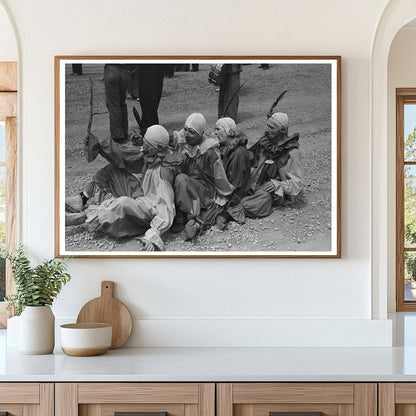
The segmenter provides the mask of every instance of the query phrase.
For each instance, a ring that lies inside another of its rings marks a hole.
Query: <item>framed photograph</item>
[[[337,56],[190,56],[117,57],[113,56],[56,56],[55,61],[55,134],[56,164],[55,205],[55,255],[86,257],[167,257],[340,258],[341,252],[341,58]]]

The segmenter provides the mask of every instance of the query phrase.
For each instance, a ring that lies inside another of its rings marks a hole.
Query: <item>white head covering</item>
[[[185,126],[190,129],[194,130],[196,132],[201,136],[202,136],[205,130],[206,126],[206,121],[204,116],[200,113],[193,113],[186,119],[185,124]]]
[[[148,128],[144,136],[144,142],[150,146],[154,148],[159,149],[167,147],[169,142],[169,135],[167,131],[163,126],[159,125],[153,125]]]
[[[234,133],[235,133],[236,129],[236,124],[234,120],[232,118],[228,117],[224,117],[217,120],[219,121],[216,122],[216,126],[223,127],[228,136],[231,132]]]
[[[278,128],[282,130],[283,129],[287,129],[288,127],[288,115],[284,113],[279,112],[275,113],[267,120]]]

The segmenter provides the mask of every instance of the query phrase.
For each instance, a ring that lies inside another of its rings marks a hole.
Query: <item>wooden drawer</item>
[[[219,383],[217,387],[217,416],[269,416],[271,412],[286,412],[295,416],[299,415],[303,412],[321,412],[323,416],[377,416],[377,383]]]
[[[0,412],[8,412],[8,416],[54,416],[54,386],[50,383],[0,383]]]
[[[416,416],[416,383],[379,383],[379,416]]]
[[[166,412],[168,416],[215,416],[215,383],[56,383],[55,388],[55,416],[114,416],[114,412]]]

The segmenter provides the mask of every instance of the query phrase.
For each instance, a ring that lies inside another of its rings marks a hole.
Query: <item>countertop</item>
[[[0,381],[77,382],[99,382],[104,381],[135,382],[248,382],[263,381],[267,382],[304,381],[416,381],[416,348],[394,347],[396,348],[120,348],[95,357],[69,357],[56,348],[54,354],[44,355],[22,355],[15,349],[6,349],[0,357]]]
[[[375,382],[416,381],[416,314],[396,314],[392,317],[395,347],[381,348],[122,348],[111,350],[100,356],[90,357],[73,357],[65,355],[57,344],[53,354],[45,355],[24,355],[19,353],[16,347],[7,346],[6,339],[7,330],[0,330],[0,382],[172,382],[333,382],[341,381],[360,382]]]

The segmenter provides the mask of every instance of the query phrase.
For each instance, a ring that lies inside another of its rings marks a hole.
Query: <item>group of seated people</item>
[[[99,231],[116,238],[135,236],[139,243],[138,251],[165,250],[162,235],[167,231],[178,232],[185,241],[193,240],[200,232],[214,225],[223,230],[231,220],[243,224],[247,217],[256,218],[271,215],[273,205],[292,204],[297,196],[301,194],[304,184],[298,133],[288,136],[288,115],[277,111],[267,121],[267,128],[263,136],[249,148],[246,134],[237,131],[234,120],[227,117],[221,118],[216,122],[213,134],[206,135],[206,120],[201,113],[193,113],[187,118],[182,130],[173,132],[172,138],[162,125],[154,125],[149,127],[143,137],[136,135],[123,143],[116,143],[112,140],[99,141],[96,136],[89,134],[85,140],[85,151],[88,162],[94,160],[98,154],[102,155],[109,163],[95,174],[92,179],[79,194],[65,198],[65,225],[75,225],[85,223],[89,231]]]

